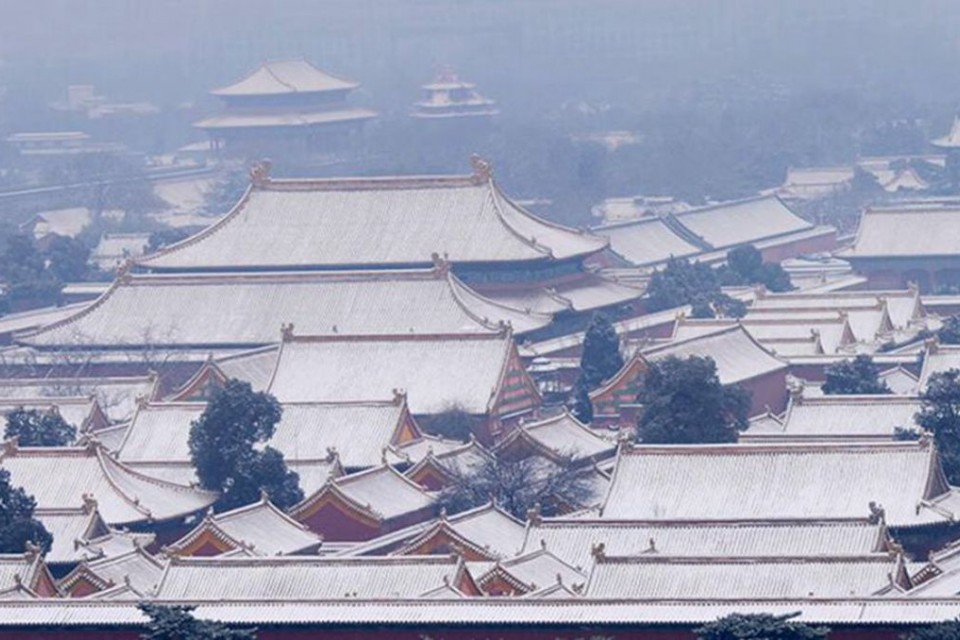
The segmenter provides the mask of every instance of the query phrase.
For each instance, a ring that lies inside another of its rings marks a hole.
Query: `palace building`
[[[440,72],[432,82],[423,86],[424,99],[416,104],[410,117],[429,120],[442,119],[446,120],[451,119],[457,120],[487,118],[497,115],[499,111],[494,101],[484,97],[477,93],[475,85],[461,80],[451,68],[446,68]]]
[[[316,156],[337,159],[354,152],[350,149],[359,145],[359,137],[364,124],[377,117],[377,113],[369,109],[352,106],[348,100],[349,93],[361,86],[356,82],[335,77],[318,69],[305,60],[266,62],[234,84],[213,90],[211,94],[223,103],[222,113],[198,121],[195,126],[209,135],[214,150],[225,155],[248,158],[270,155],[302,157]]]
[[[269,164],[262,164],[252,172],[253,183],[235,207],[215,224],[194,236],[138,260],[139,268],[162,273],[209,272],[387,270],[429,268],[440,260],[449,262],[457,278],[482,296],[520,311],[562,318],[578,317],[597,309],[617,310],[635,304],[643,291],[594,272],[584,261],[607,247],[606,239],[534,216],[510,200],[495,183],[489,163],[473,157],[473,175],[281,180],[269,177]]]

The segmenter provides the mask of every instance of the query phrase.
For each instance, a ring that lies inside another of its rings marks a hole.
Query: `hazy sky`
[[[55,92],[69,83],[93,82],[126,99],[186,100],[218,84],[227,83],[263,59],[304,55],[327,69],[358,78],[373,92],[385,97],[428,79],[437,65],[452,63],[494,91],[508,94],[529,87],[589,95],[616,94],[619,87],[657,91],[691,81],[721,81],[729,76],[775,78],[787,86],[804,83],[841,88],[860,84],[880,90],[937,92],[956,100],[958,58],[960,54],[960,2],[949,0],[361,0],[1,0],[0,49],[7,83],[41,93]]]

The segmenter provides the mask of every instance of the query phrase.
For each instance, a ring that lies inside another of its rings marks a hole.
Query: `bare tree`
[[[564,457],[557,463],[538,456],[532,456],[518,460],[501,460],[492,457],[481,463],[466,469],[455,467],[450,470],[452,482],[440,493],[439,505],[452,513],[472,508],[493,500],[508,512],[521,519],[525,519],[531,510],[539,508],[542,514],[549,516],[558,515],[591,505],[596,497],[593,483],[597,472],[593,467],[575,464],[570,457]]]

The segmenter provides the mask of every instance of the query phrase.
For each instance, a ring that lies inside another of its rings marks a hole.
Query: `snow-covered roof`
[[[542,453],[550,457],[554,455],[568,456],[575,460],[592,459],[598,460],[614,454],[616,447],[616,443],[599,435],[572,416],[568,411],[565,410],[557,415],[522,424],[499,443],[498,449],[502,450],[508,448],[510,443],[518,439],[526,440]]]
[[[212,95],[226,97],[276,95],[332,91],[345,91],[359,87],[359,83],[334,77],[322,71],[303,59],[293,59],[281,61],[265,62],[235,84],[213,90]]]
[[[774,559],[736,558],[730,559],[664,558],[648,555],[632,557],[599,559],[595,564],[586,590],[588,598],[698,598],[709,599],[776,598],[819,598],[869,596],[883,593],[891,590],[891,581],[902,573],[899,560],[886,557],[823,559]]]
[[[960,369],[960,346],[956,345],[952,345],[934,344],[925,354],[919,380],[919,388],[921,392],[926,390],[932,376],[939,373],[944,373],[953,369]]]
[[[181,517],[205,508],[216,500],[217,494],[148,477],[115,460],[95,444],[83,448],[66,447],[16,448],[8,446],[0,456],[0,466],[11,473],[11,481],[35,497],[38,509],[75,509],[83,506],[87,495],[97,501],[98,510],[108,524],[129,524],[148,521],[162,521]]]
[[[180,556],[183,550],[205,533],[214,535],[233,547],[242,549],[249,555],[259,556],[304,555],[320,546],[322,538],[278,509],[264,496],[260,501],[229,511],[217,514],[210,513],[191,531],[182,538],[164,549],[166,553]]]
[[[705,248],[698,245],[674,231],[661,217],[653,216],[638,220],[596,227],[591,230],[598,235],[609,238],[611,249],[626,260],[636,266],[650,265],[664,262],[669,259],[687,257],[701,252]]]
[[[748,199],[709,206],[674,215],[671,219],[678,223],[691,234],[716,249],[724,249],[769,238],[812,229],[814,225],[797,216],[777,196],[761,196]]]
[[[37,411],[41,413],[57,412],[66,423],[76,428],[78,432],[86,429],[100,411],[96,397],[72,397],[65,396],[54,398],[0,398],[0,415],[5,423],[5,416],[11,412],[21,408],[28,411]]]
[[[472,548],[490,557],[497,558],[509,558],[515,556],[521,548],[525,533],[525,527],[521,522],[492,503],[487,504],[449,517],[444,515],[417,535],[405,543],[400,553],[415,553],[421,545],[435,536],[442,533],[452,537],[468,548]]]
[[[139,260],[145,268],[164,270],[288,269],[326,267],[372,267],[430,265],[432,255],[444,257],[453,263],[490,263],[562,260],[592,254],[606,247],[607,240],[535,217],[509,200],[494,184],[487,163],[477,159],[473,176],[359,178],[287,180],[257,179],[233,210],[205,231]]]
[[[668,522],[568,519],[544,519],[529,525],[523,546],[523,552],[545,547],[574,566],[588,572],[594,561],[595,545],[603,545],[604,553],[613,556],[653,554],[664,557],[749,557],[760,558],[833,556],[842,557],[864,556],[885,551],[886,529],[882,524],[870,524],[865,520],[858,522],[802,522],[728,523]]]
[[[308,495],[302,502],[290,511],[294,515],[306,510],[326,492],[332,491],[342,496],[355,505],[379,518],[386,520],[428,508],[434,504],[436,497],[391,467],[387,464],[339,478],[332,481],[312,495]]]
[[[759,424],[753,425],[740,435],[744,440],[821,439],[835,440],[856,438],[883,439],[893,439],[897,428],[919,431],[921,428],[913,421],[922,404],[920,398],[895,395],[826,395],[812,398],[793,398],[780,426]]]
[[[518,332],[535,330],[550,324],[551,316],[520,312],[485,298],[465,287],[448,269],[360,272],[210,275],[142,275],[121,277],[98,301],[70,317],[19,338],[24,343],[44,347],[57,346],[163,347],[261,345],[279,342],[281,325],[293,325],[302,333],[316,335],[363,335],[497,332],[507,322]]]
[[[796,311],[810,312],[817,311],[825,312],[875,310],[885,307],[895,328],[902,329],[922,319],[925,315],[918,288],[910,288],[899,290],[839,291],[819,293],[798,292],[772,293],[765,292],[756,299],[748,310],[748,314],[757,314],[757,319],[763,319],[761,312],[782,310],[791,312]]]
[[[572,566],[546,549],[541,548],[506,560],[496,562],[493,567],[485,571],[476,571],[481,575],[475,575],[478,585],[482,588],[497,576],[503,578],[519,587],[524,591],[532,591],[559,583],[574,586],[581,587],[588,581],[585,573]]]
[[[276,127],[303,127],[344,122],[368,120],[376,117],[378,113],[370,109],[358,108],[348,108],[333,110],[321,110],[309,112],[293,111],[278,113],[240,113],[228,112],[202,119],[193,125],[198,128],[211,130],[243,128]]]
[[[60,581],[61,587],[68,591],[72,582],[87,573],[92,574],[106,585],[129,585],[136,594],[147,595],[153,592],[163,575],[166,561],[152,555],[139,547],[135,547],[128,552],[111,557],[83,562]]]
[[[955,117],[950,130],[947,135],[932,141],[932,145],[945,149],[952,149],[960,147],[960,116],[955,116]]]
[[[604,519],[695,521],[861,519],[871,515],[871,502],[876,510],[882,509],[889,526],[915,526],[950,521],[957,506],[957,493],[947,485],[934,447],[928,442],[845,444],[759,444],[671,446],[638,446],[621,451],[602,513]]]
[[[368,558],[323,558],[290,556],[266,558],[172,558],[164,574],[157,593],[158,599],[191,601],[195,602],[229,600],[259,602],[382,598],[386,599],[413,598],[447,584],[457,585],[463,569],[462,561],[450,556],[400,556]]]
[[[396,443],[400,431],[409,415],[402,397],[394,400],[342,403],[286,403],[282,405],[282,416],[268,445],[281,451],[288,462],[327,461],[335,451],[343,467],[352,468],[372,467],[380,464],[384,448]],[[190,464],[189,437],[192,422],[200,417],[206,407],[202,402],[144,404],[139,408],[117,452],[118,460],[148,469],[151,464],[166,463]]]
[[[283,343],[269,391],[282,402],[364,400],[391,397],[397,388],[406,391],[410,409],[415,414],[439,413],[456,406],[472,414],[488,413],[495,392],[499,387],[502,375],[515,350],[510,336],[464,335],[460,336],[418,336],[362,339],[334,339],[294,338]]]
[[[63,378],[8,378],[0,380],[0,399],[19,398],[54,399],[62,397],[88,397],[95,394],[103,411],[114,421],[121,421],[129,419],[136,409],[137,398],[153,398],[158,380],[155,375],[141,377]]]
[[[721,328],[713,333],[694,337],[685,340],[672,342],[642,351],[644,357],[653,363],[669,357],[685,358],[695,356],[712,358],[716,365],[718,377],[722,384],[734,384],[755,378],[768,373],[786,369],[787,363],[779,359],[756,342],[742,326],[737,325],[727,328]]]
[[[839,254],[842,258],[933,256],[953,256],[960,252],[960,208],[954,205],[932,203],[925,206],[909,206],[866,209],[862,216],[856,238],[852,246]]]

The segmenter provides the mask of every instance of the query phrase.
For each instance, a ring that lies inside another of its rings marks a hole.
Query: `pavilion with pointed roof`
[[[212,90],[211,94],[223,103],[222,113],[197,121],[194,126],[208,134],[214,150],[231,156],[262,157],[264,153],[336,155],[345,151],[351,142],[356,142],[364,124],[378,116],[374,110],[352,106],[348,101],[348,94],[359,87],[359,83],[329,75],[302,59],[263,63],[235,84]]]

